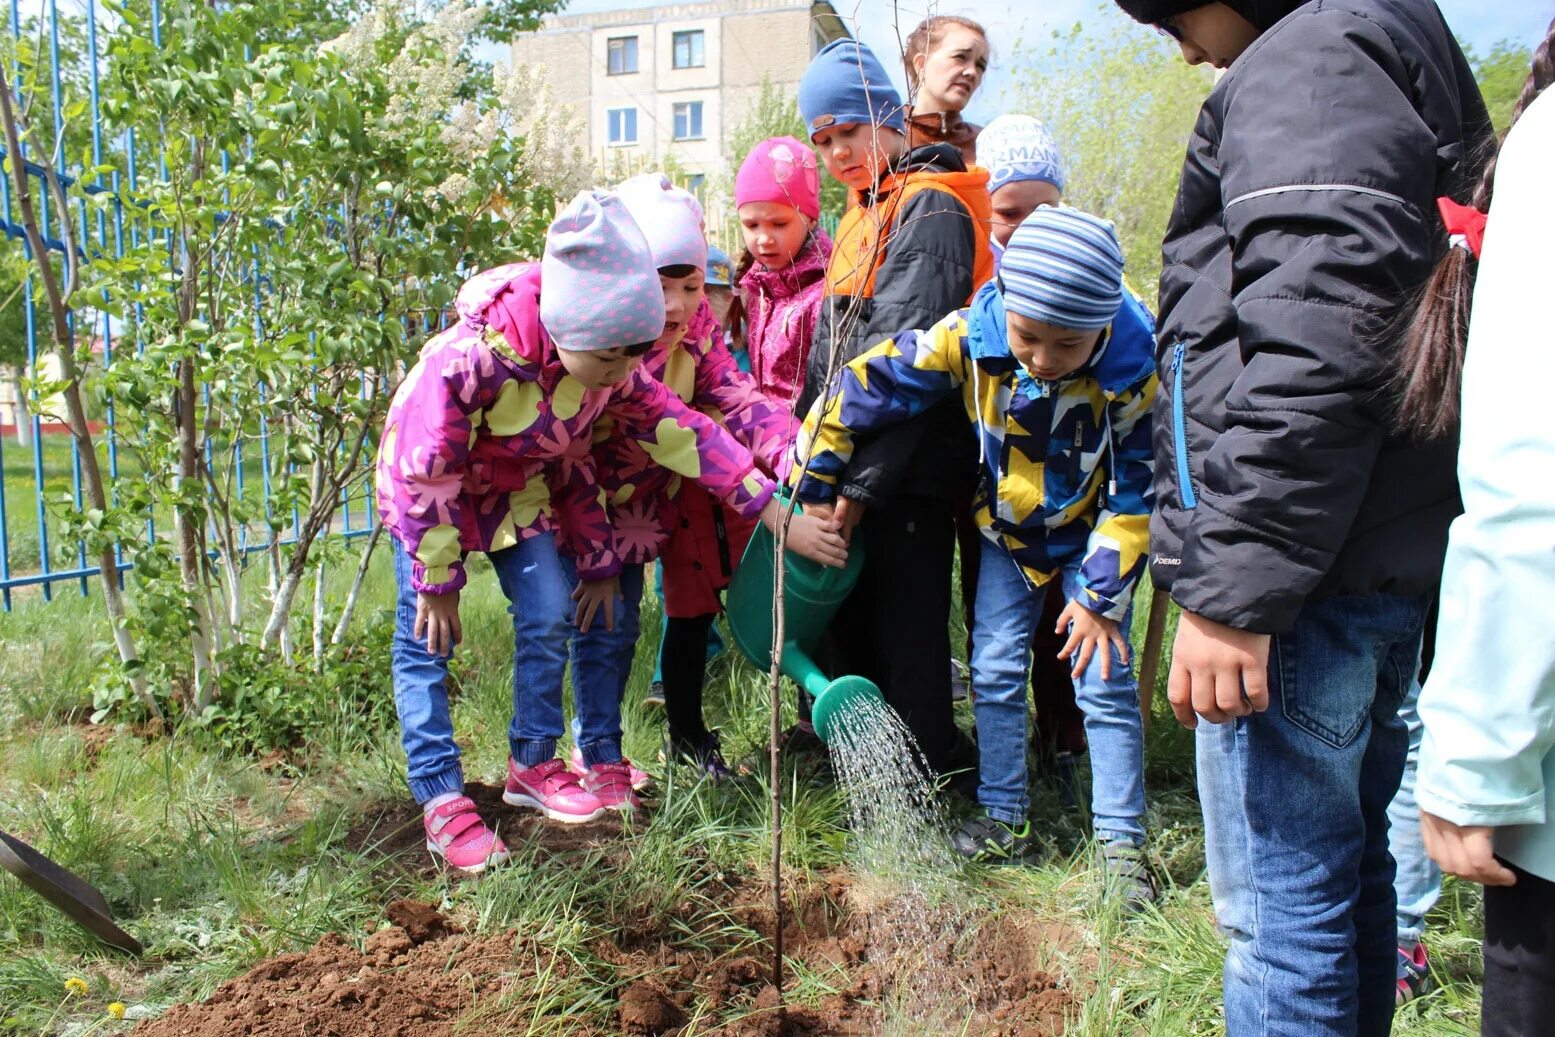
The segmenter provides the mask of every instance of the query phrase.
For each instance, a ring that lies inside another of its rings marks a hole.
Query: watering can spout
[[[830,568],[788,553],[785,558],[784,601],[785,635],[779,662],[782,671],[813,697],[812,721],[821,740],[830,742],[835,719],[860,699],[881,699],[879,688],[863,677],[843,675],[832,680],[813,659],[813,653],[832,618],[857,581],[863,562],[863,551],[855,543],[843,568]],[[774,602],[775,538],[762,526],[757,526],[727,592],[727,611],[734,640],[740,650],[757,668],[770,669]]]

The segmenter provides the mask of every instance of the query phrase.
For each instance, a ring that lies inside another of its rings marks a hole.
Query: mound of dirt
[[[335,933],[327,935],[307,953],[282,955],[221,986],[206,1003],[175,1007],[158,1019],[141,1023],[134,1031],[135,1037],[277,1037],[300,1034],[347,1037],[370,1033],[391,1037],[452,1037],[455,1020],[469,1012],[478,1000],[498,994],[516,965],[512,935],[473,939],[456,932],[433,908],[404,900],[389,907],[390,920],[398,923],[373,934],[360,952]]]

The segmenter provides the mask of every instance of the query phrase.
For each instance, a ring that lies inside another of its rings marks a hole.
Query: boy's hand
[[[1215,725],[1268,708],[1269,700],[1267,672],[1271,637],[1267,635],[1235,629],[1185,611],[1181,616],[1172,652],[1168,696],[1177,719],[1188,729],[1196,728],[1199,716]]]
[[[847,544],[841,533],[839,524],[835,517],[821,519],[812,509],[794,514],[789,524],[785,541],[786,549],[825,566],[842,568],[847,562]],[[775,533],[786,509],[774,498],[762,511],[761,518],[764,525]]]
[[[1120,631],[1118,623],[1094,612],[1077,601],[1069,601],[1055,625],[1055,633],[1068,633],[1068,638],[1057,657],[1074,661],[1070,677],[1078,679],[1084,674],[1094,654],[1099,650],[1102,680],[1110,680],[1112,673],[1111,653],[1109,646],[1116,646],[1125,666],[1129,660],[1129,644]]]
[[[428,653],[435,656],[451,656],[455,645],[462,641],[462,628],[459,617],[459,590],[439,594],[417,592],[417,605],[413,636],[418,641],[424,637]]]
[[[849,498],[844,497],[837,501],[833,516],[840,525],[840,531],[845,541],[850,545],[853,531],[867,511],[867,506]]]
[[[1489,886],[1510,886],[1516,884],[1516,875],[1498,861],[1493,853],[1493,828],[1478,826],[1460,826],[1421,810],[1421,831],[1426,852],[1446,872],[1467,880]]]
[[[606,631],[614,631],[615,602],[620,596],[619,576],[613,576],[605,579],[590,581],[580,581],[573,591],[571,597],[577,604],[574,622],[580,633],[587,633],[597,613],[603,608]]]

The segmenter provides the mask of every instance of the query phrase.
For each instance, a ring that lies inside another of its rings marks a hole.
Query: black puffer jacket
[[[1155,425],[1157,511],[1152,522],[1152,576],[1183,608],[1240,629],[1270,633],[1288,630],[1308,597],[1327,594],[1426,593],[1437,586],[1449,522],[1459,511],[1453,446],[1418,447],[1390,434],[1392,403],[1387,387],[1398,361],[1393,323],[1447,246],[1434,200],[1444,194],[1462,199],[1492,137],[1488,116],[1465,59],[1432,0],[1312,0],[1270,28],[1233,64],[1204,105],[1194,132],[1165,245],[1158,340],[1162,387]]]
[[[836,347],[836,370],[869,349],[905,330],[928,329],[968,302],[975,288],[977,237],[969,210],[949,192],[923,189],[903,205],[888,243],[878,261],[873,295],[865,299],[829,293],[823,301],[797,412],[803,417],[826,386],[835,328],[841,331]],[[842,495],[878,510],[895,494],[905,494],[950,500],[970,489],[976,474],[976,442],[961,402],[948,398],[917,417],[860,440],[839,491]],[[964,173],[968,170],[957,148],[944,143],[915,148],[893,172]],[[866,197],[865,204],[879,204],[876,199]]]

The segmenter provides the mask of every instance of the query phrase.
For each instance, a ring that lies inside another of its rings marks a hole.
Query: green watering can
[[[854,543],[844,568],[827,567],[787,551],[784,588],[785,606],[785,637],[780,660],[781,672],[793,679],[813,697],[812,721],[821,740],[829,742],[831,722],[847,704],[863,698],[881,699],[881,692],[872,681],[856,676],[843,676],[831,681],[810,657],[837,610],[857,582],[864,560],[862,549]],[[773,592],[775,536],[762,525],[758,525],[727,590],[726,609],[736,646],[759,669],[770,671],[774,605]]]

